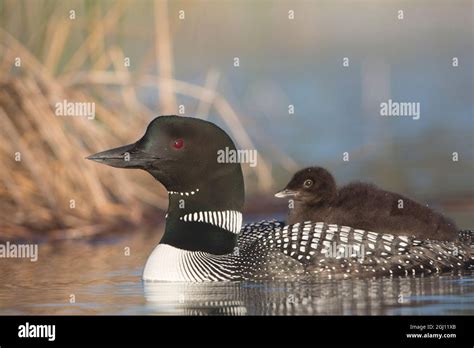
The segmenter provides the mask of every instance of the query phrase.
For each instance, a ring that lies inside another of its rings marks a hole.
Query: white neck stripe
[[[195,193],[199,192],[199,188],[196,189],[191,191],[183,192],[169,191],[169,195],[176,195],[187,196],[197,194]]]
[[[242,225],[242,215],[239,211],[227,210],[225,211],[210,211],[198,212],[190,213],[180,217],[179,219],[186,222],[199,222],[208,223],[226,230],[231,232],[237,234],[239,233]]]

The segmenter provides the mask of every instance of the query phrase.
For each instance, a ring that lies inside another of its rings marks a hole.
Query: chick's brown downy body
[[[357,182],[351,183],[338,189],[332,175],[322,167],[310,167],[297,172],[284,190],[276,195],[280,197],[291,197],[294,201],[294,208],[289,211],[288,220],[289,224],[306,221],[318,221],[388,234],[414,236],[420,239],[455,240],[458,236],[458,230],[456,224],[450,219],[435,211],[400,194],[383,190],[372,184]]]

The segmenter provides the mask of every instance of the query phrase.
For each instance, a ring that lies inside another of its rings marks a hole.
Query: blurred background
[[[340,185],[355,180],[372,182],[388,190],[399,192],[453,217],[461,228],[474,227],[474,209],[473,4],[472,0],[362,1],[116,1],[0,0],[0,238],[5,239],[71,239],[92,236],[125,226],[163,221],[167,200],[166,191],[144,172],[116,170],[84,160],[87,155],[139,139],[151,119],[162,114],[179,114],[211,120],[226,130],[242,149],[258,149],[258,167],[244,166],[247,193],[246,220],[258,215],[284,217],[287,203],[273,198],[274,192],[283,187],[297,169],[314,164],[329,168]],[[421,117],[380,117],[380,103],[389,100],[420,103]],[[55,116],[55,104],[62,101],[95,103],[95,118]],[[343,161],[343,152],[349,152],[350,161]],[[453,161],[453,152],[458,153],[459,161]]]

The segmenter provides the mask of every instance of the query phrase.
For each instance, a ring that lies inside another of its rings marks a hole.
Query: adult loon
[[[277,193],[275,197],[291,197],[293,204],[289,211],[287,224],[292,224],[305,221],[323,221],[334,224],[351,226],[355,228],[368,230],[397,235],[411,235],[419,239],[454,240],[458,239],[459,232],[454,222],[429,208],[399,194],[383,190],[371,184],[353,182],[338,189],[333,176],[326,169],[319,167],[310,167],[298,171],[283,190]]]
[[[114,167],[144,169],[165,186],[169,194],[169,205],[164,236],[149,257],[144,268],[143,277],[144,281],[193,281],[191,282],[271,279],[292,280],[319,277],[381,276],[412,275],[451,271],[469,267],[473,261],[471,244],[417,240],[411,237],[382,234],[319,222],[308,222],[285,226],[283,222],[269,221],[245,225],[241,229],[244,198],[244,182],[240,163],[218,163],[218,151],[223,149],[236,150],[234,143],[222,129],[207,121],[181,116],[162,116],[154,119],[148,126],[144,136],[135,143],[92,155],[87,158]],[[469,235],[464,239],[471,240]]]

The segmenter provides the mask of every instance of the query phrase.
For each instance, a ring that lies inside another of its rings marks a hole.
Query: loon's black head
[[[105,151],[87,157],[88,159],[119,168],[136,168],[145,170],[165,186],[169,193],[169,204],[166,230],[162,242],[184,249],[205,251],[218,254],[232,251],[236,242],[236,234],[232,230],[236,225],[235,212],[241,212],[244,201],[244,184],[240,163],[221,163],[218,159],[219,151],[236,150],[235,145],[227,133],[212,123],[202,120],[181,116],[161,116],[154,119],[148,126],[144,136],[135,143]],[[220,211],[229,212],[226,220],[212,213]],[[204,212],[209,212],[209,219],[204,220]],[[198,214],[194,220],[194,213]]]
[[[279,198],[288,197],[293,197],[295,201],[299,201],[308,204],[317,204],[320,202],[330,202],[337,196],[337,189],[335,181],[333,177],[326,169],[319,167],[310,167],[301,170],[294,174],[292,178],[285,188],[274,195]]]

